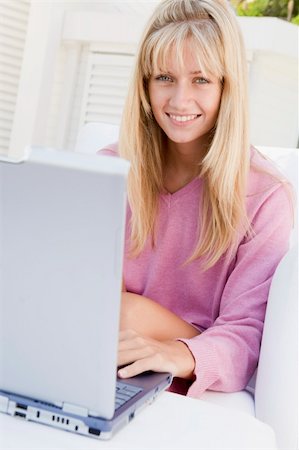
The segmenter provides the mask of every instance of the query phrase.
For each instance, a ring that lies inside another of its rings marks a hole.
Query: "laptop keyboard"
[[[115,410],[116,410],[130,400],[140,392],[142,391],[142,389],[122,382],[117,382],[116,385],[116,395]]]

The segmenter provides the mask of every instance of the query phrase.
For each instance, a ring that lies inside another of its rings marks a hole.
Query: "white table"
[[[173,393],[165,392],[151,405],[146,408],[129,424],[109,441],[101,441],[37,424],[3,414],[0,414],[0,450],[19,449],[41,450],[45,449],[58,450],[87,450],[92,449],[135,450],[220,450],[224,449],[231,450],[255,450],[276,450],[275,436],[271,428],[247,414],[238,412],[210,403],[200,400],[188,398]]]

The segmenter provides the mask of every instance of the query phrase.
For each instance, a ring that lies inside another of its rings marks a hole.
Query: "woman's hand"
[[[151,370],[158,372],[169,372],[175,377],[179,377],[192,380],[195,363],[192,353],[184,343],[180,341],[171,340],[162,342],[151,338],[142,336],[133,330],[120,331],[118,362],[118,366],[126,366],[118,370],[119,377],[124,378],[131,377],[146,371]]]
[[[182,342],[177,340],[177,338],[191,338],[200,334],[200,331],[173,313],[152,300],[142,296],[128,292],[123,292],[122,297],[120,328],[118,363],[119,366],[126,366],[119,369],[118,374],[121,378],[126,378],[134,376],[145,371],[151,370],[159,372],[169,372],[174,376],[192,380],[195,363],[193,356],[187,345]]]

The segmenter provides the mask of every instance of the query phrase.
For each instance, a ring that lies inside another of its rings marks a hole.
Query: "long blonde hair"
[[[120,133],[119,148],[120,155],[131,162],[131,169],[128,182],[128,194],[132,213],[131,226],[132,251],[135,256],[140,253],[149,237],[155,242],[155,221],[158,211],[158,198],[163,188],[163,171],[164,167],[163,144],[163,132],[157,124],[152,114],[148,92],[149,79],[155,68],[164,63],[174,46],[178,57],[182,59],[183,47],[187,39],[191,39],[193,52],[203,73],[212,73],[222,81],[222,92],[220,108],[211,143],[202,162],[200,175],[205,179],[202,202],[201,217],[201,229],[198,234],[193,253],[188,262],[203,256],[205,269],[214,265],[227,250],[231,250],[236,242],[238,233],[246,233],[250,228],[245,207],[246,185],[250,161],[248,129],[247,70],[246,56],[243,41],[235,15],[227,0],[165,0],[160,3],[154,12],[146,28],[140,44],[135,67],[124,110]]]

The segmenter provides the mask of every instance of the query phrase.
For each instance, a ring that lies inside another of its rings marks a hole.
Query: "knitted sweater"
[[[250,237],[240,237],[237,250],[230,258],[227,253],[212,267],[206,271],[201,270],[199,259],[184,266],[184,263],[193,251],[197,234],[200,207],[204,180],[197,178],[173,194],[161,193],[159,199],[159,212],[156,223],[155,248],[153,248],[149,239],[140,255],[134,258],[129,256],[130,242],[130,221],[131,211],[129,207],[127,212],[126,239],[124,262],[124,278],[127,291],[148,297],[167,308],[203,332],[193,339],[181,339],[190,349],[195,359],[195,378],[193,382],[175,378],[170,390],[198,398],[206,389],[228,392],[241,390],[246,386],[257,365],[269,288],[275,269],[288,248],[289,237],[292,226],[292,211],[290,199],[285,187],[263,171],[275,172],[272,163],[264,159],[256,150],[251,149],[251,160],[263,170],[250,170],[246,201],[247,212],[255,234]],[[99,152],[106,155],[117,155],[117,145],[113,144]]]

